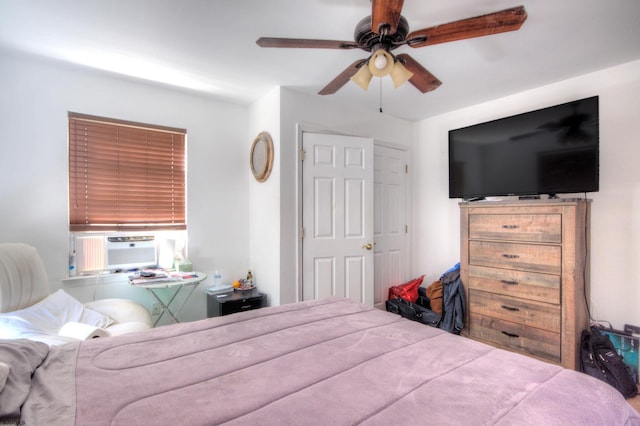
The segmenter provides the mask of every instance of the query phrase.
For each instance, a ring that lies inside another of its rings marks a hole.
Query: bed
[[[24,401],[19,401],[24,425],[161,425],[165,424],[214,425],[262,425],[425,424],[640,425],[640,417],[614,388],[589,376],[506,351],[401,318],[396,315],[341,298],[331,298],[267,308],[193,322],[161,327],[143,332],[52,346],[27,340],[4,341],[2,345],[28,345],[20,353],[34,353],[35,373],[25,380],[28,392]],[[0,399],[14,381],[8,379]]]

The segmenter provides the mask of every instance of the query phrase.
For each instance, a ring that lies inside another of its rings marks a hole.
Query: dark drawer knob
[[[501,283],[508,285],[518,285],[519,283],[518,281],[512,280],[501,280]]]
[[[520,227],[517,225],[502,225],[502,228],[505,229],[517,229]]]
[[[515,259],[519,258],[519,255],[511,254],[502,254],[502,257],[508,259]]]
[[[509,337],[516,338],[520,337],[519,336],[518,334],[510,333],[505,331],[501,331],[501,333]]]

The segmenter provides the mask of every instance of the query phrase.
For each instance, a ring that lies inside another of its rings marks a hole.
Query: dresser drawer
[[[554,245],[547,245],[516,243],[497,242],[489,241],[469,241],[469,265],[484,266],[552,274],[561,274],[562,247]]]
[[[560,304],[560,276],[553,274],[544,274],[497,268],[470,265],[468,269],[468,276],[466,284],[469,289],[474,289],[537,301],[555,304]]]
[[[560,362],[561,358],[561,349],[560,334],[527,326],[525,325],[486,316],[472,312],[470,315],[470,337],[481,340],[493,345],[502,347],[525,354],[534,356],[554,362]]]
[[[550,331],[556,333],[560,332],[561,313],[560,306],[549,304],[513,297],[480,291],[471,289],[469,293],[470,312],[536,328]]]
[[[562,216],[559,214],[469,214],[469,239],[486,239],[520,241],[547,243],[562,243]]]

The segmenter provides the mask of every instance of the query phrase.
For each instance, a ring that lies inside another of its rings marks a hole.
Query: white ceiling
[[[248,103],[260,97],[277,85],[315,94],[356,59],[366,58],[367,53],[360,50],[288,49],[259,48],[255,42],[260,36],[341,40],[352,41],[356,24],[371,12],[369,0],[20,0],[0,0],[0,46],[134,77],[182,87],[242,103]],[[640,58],[640,0],[406,0],[402,10],[411,31],[521,5],[525,6],[529,16],[519,31],[413,49],[404,45],[393,53],[408,53],[444,83],[433,92],[422,94],[409,83],[394,90],[389,78],[373,80],[367,93],[349,81],[337,94],[325,96],[334,101],[377,111],[381,101],[384,113],[411,120],[417,120]]]

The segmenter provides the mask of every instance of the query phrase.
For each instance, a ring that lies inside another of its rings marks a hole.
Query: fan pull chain
[[[382,102],[382,78],[378,78],[379,82],[379,112],[382,113],[383,113]]]

